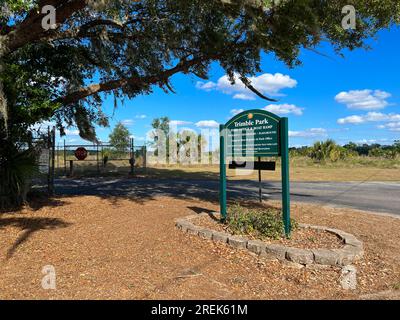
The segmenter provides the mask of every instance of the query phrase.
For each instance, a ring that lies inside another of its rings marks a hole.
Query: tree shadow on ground
[[[134,176],[138,178],[163,179],[207,179],[218,180],[219,176],[218,171],[211,171],[205,170],[200,166],[189,166],[186,168],[181,169],[175,168],[151,168],[135,167]],[[93,177],[124,178],[130,174],[130,166],[117,166],[113,164],[107,164],[107,167],[100,167],[100,174],[98,171],[96,166],[81,165],[75,169],[72,178],[95,178]],[[57,169],[57,176],[64,176],[64,169]],[[69,173],[69,168],[67,171],[67,176]]]
[[[14,227],[18,228],[23,231],[21,235],[17,238],[13,245],[7,250],[6,258],[10,259],[16,251],[20,245],[27,241],[35,232],[42,230],[52,230],[60,228],[65,228],[72,225],[60,219],[54,218],[30,218],[14,217],[12,218],[0,218],[0,229],[8,227]]]
[[[56,179],[56,192],[58,195],[69,196],[84,195],[89,196],[97,196],[109,200],[116,205],[120,199],[127,199],[137,203],[141,203],[162,196],[185,200],[190,199],[207,201],[216,204],[219,200],[219,181],[210,179],[164,179],[144,178],[140,176],[122,177],[90,177],[75,179]],[[228,181],[228,200],[255,200],[258,196],[258,191],[254,188],[258,186],[257,182],[251,181],[241,181],[240,184],[235,181]],[[275,197],[279,197],[280,191],[272,184],[264,181],[263,186],[268,189],[273,190],[271,194]],[[265,197],[268,201],[271,197]]]
[[[104,178],[97,177],[95,178],[66,179],[56,179],[56,194],[64,196],[97,196],[111,202],[117,206],[119,200],[129,200],[138,203],[142,203],[160,197],[172,197],[178,199],[200,199],[214,202],[218,201],[218,186],[214,183],[209,184],[208,182],[197,184],[185,179],[175,180],[142,178],[138,177]]]
[[[43,208],[48,207],[58,207],[62,206],[67,203],[59,198],[53,197],[49,197],[47,193],[34,191],[28,194],[28,197],[26,202],[20,205],[16,206],[0,208],[0,216],[7,214],[20,213],[23,208],[27,208],[30,210],[37,211]]]
[[[146,174],[146,176],[150,178],[169,179],[198,179],[202,180],[205,179],[219,180],[219,172],[207,171],[201,169],[196,167],[190,167],[189,166],[190,170],[181,169],[159,168],[148,168],[145,173],[142,170],[138,171],[138,175],[142,172]]]
[[[188,206],[187,208],[193,211],[197,214],[200,214],[205,213],[209,215],[211,219],[216,220],[214,221],[219,221],[219,219],[214,215],[216,214],[215,210],[211,210],[195,206]]]

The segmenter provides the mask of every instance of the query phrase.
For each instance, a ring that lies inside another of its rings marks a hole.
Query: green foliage
[[[11,206],[11,207],[20,205],[26,200],[26,196],[29,189],[31,179],[38,173],[37,154],[34,148],[29,148],[25,150],[16,148],[14,143],[13,145],[4,141],[0,149],[0,208],[3,209]]]
[[[365,40],[376,34],[379,29],[387,27],[399,20],[400,5],[397,0],[368,1],[364,0],[352,1],[357,9],[357,29],[346,32],[341,25],[343,7],[349,4],[348,0],[326,1],[321,0],[273,1],[244,0],[220,1],[198,0],[88,1],[86,7],[77,11],[73,10],[74,1],[54,2],[58,13],[68,17],[57,31],[44,32],[36,16],[40,0],[0,0],[0,5],[7,4],[14,16],[2,16],[0,20],[0,48],[5,42],[10,50],[0,53],[0,59],[11,78],[10,85],[22,74],[21,80],[16,82],[13,91],[21,109],[34,109],[39,121],[53,117],[62,133],[65,125],[77,125],[83,139],[95,140],[94,124],[107,125],[107,118],[101,110],[101,103],[107,97],[100,92],[114,95],[115,101],[153,92],[153,86],[161,87],[167,92],[174,90],[169,80],[173,74],[170,70],[175,68],[180,72],[207,79],[209,69],[213,61],[217,61],[233,83],[240,78],[248,84],[248,77],[261,71],[260,62],[262,52],[273,54],[291,68],[300,64],[299,55],[301,48],[315,48],[322,40],[330,42],[336,51],[366,47]],[[100,90],[81,90],[98,79],[103,85]],[[33,17],[26,28],[19,28],[23,21]]]
[[[192,154],[194,161],[200,161],[202,152],[207,145],[207,142],[204,136],[195,132],[191,130],[183,130],[176,134],[177,150],[178,155],[184,155],[189,158]]]
[[[111,149],[107,148],[103,148],[101,151],[101,157],[104,165],[107,165],[108,162],[113,153]]]
[[[395,159],[400,152],[395,147],[390,149],[386,148],[378,147],[376,147],[370,150],[368,155],[372,157],[380,157],[388,159]]]
[[[375,148],[371,149],[368,154],[369,156],[376,157],[382,157],[384,154],[384,150],[380,149],[382,148]]]
[[[32,125],[44,117],[50,110],[46,107],[46,100],[35,100],[36,98],[43,97],[40,89],[27,90],[26,94],[31,103],[30,108],[24,108],[20,103],[14,91],[15,88],[24,87],[25,74],[21,73],[21,79],[15,78],[14,83],[17,86],[10,85],[12,78],[8,72],[0,73],[0,81],[3,80],[5,93],[9,99],[9,103],[6,121],[0,120],[0,205],[2,208],[8,206],[17,206],[21,204],[25,201],[31,179],[38,171],[38,166],[36,162],[37,153],[33,143],[33,132]]]
[[[170,121],[169,117],[159,117],[161,118],[157,118],[153,119],[152,124],[153,129],[157,130],[161,130],[164,133],[166,137],[168,137],[170,128]]]
[[[226,222],[229,228],[234,234],[253,235],[262,238],[267,238],[278,239],[285,236],[284,225],[281,211],[273,208],[263,209],[248,209],[237,204],[228,208],[228,214]],[[293,230],[297,228],[297,223],[292,218],[291,222]]]
[[[161,132],[164,136],[165,141],[166,145],[167,162],[169,162],[169,140],[168,138],[170,134],[170,121],[169,117],[159,117],[161,118],[157,118],[153,119],[152,124],[153,129],[157,131],[161,131]],[[153,146],[156,146],[159,142],[160,137],[158,132],[155,132]],[[159,151],[157,147],[154,152],[155,155],[158,156]]]
[[[371,166],[383,168],[398,168],[400,164],[398,160],[400,157],[400,143],[395,141],[394,145],[366,144],[358,144],[350,142],[342,147],[338,145],[332,140],[316,142],[311,148],[306,146],[297,148],[291,148],[290,151],[292,165],[295,161],[296,166],[307,165],[313,165],[307,160],[310,159],[319,164],[330,165],[339,162],[348,167],[355,166]]]
[[[110,145],[115,148],[115,149],[118,153],[122,153],[126,152],[129,148],[130,142],[130,133],[128,129],[121,123],[119,122],[109,136],[110,141]]]
[[[180,159],[180,155],[183,156],[183,155],[189,158],[191,155],[196,154],[196,158],[201,159],[201,154],[204,149],[207,145],[205,137],[191,130],[184,130],[177,132],[171,131],[170,124],[170,120],[167,116],[153,119],[152,124],[153,129],[159,130],[163,133],[165,140],[166,146],[166,150],[167,162],[172,157],[172,153],[170,145],[171,139],[176,145],[176,155],[178,160]],[[155,132],[153,145],[156,146],[160,137]],[[156,148],[155,155],[158,156],[158,151]]]
[[[319,141],[314,143],[313,147],[310,148],[309,153],[310,158],[318,162],[323,162],[328,161],[337,162],[338,160],[342,160],[350,156],[351,154],[347,149],[338,145],[333,141],[333,140],[329,139],[325,141]]]
[[[63,135],[66,127],[77,126],[83,139],[96,141],[95,125],[108,126],[108,119],[101,109],[102,101],[110,94],[114,95],[115,101],[152,93],[154,87],[160,87],[167,92],[174,92],[170,78],[177,73],[191,74],[207,80],[211,64],[216,60],[228,76],[232,84],[240,78],[244,83],[249,84],[248,78],[261,71],[260,62],[262,52],[272,54],[290,67],[301,64],[299,57],[301,48],[313,49],[323,40],[331,43],[337,53],[366,46],[365,40],[375,35],[377,31],[399,21],[400,3],[396,0],[367,1],[363,0],[353,1],[357,9],[357,30],[345,31],[341,26],[342,10],[349,0],[326,1],[320,0],[274,1],[241,0],[223,1],[196,0],[90,1],[53,1],[57,8],[57,12],[66,18],[58,29],[44,32],[38,13],[39,0],[0,0],[0,7],[7,5],[12,14],[0,14],[0,82],[8,105],[0,111],[9,111],[7,126],[0,127],[1,144],[26,142],[25,136],[34,124],[51,119],[56,121],[58,128]],[[329,153],[329,158],[334,161],[342,156],[342,152],[335,150]],[[73,8],[80,2],[86,4],[77,11]],[[101,83],[87,87],[97,81]],[[316,158],[322,157],[317,151]]]

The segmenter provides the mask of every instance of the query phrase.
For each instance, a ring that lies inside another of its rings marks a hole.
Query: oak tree
[[[66,126],[76,125],[79,129],[81,137],[91,140],[95,139],[94,124],[107,125],[107,117],[102,110],[102,102],[107,95],[113,95],[116,101],[151,93],[157,86],[168,92],[174,92],[172,79],[175,74],[182,73],[206,79],[212,62],[217,62],[225,71],[232,83],[240,79],[248,88],[264,99],[269,99],[252,86],[249,77],[260,71],[261,53],[271,53],[292,68],[300,63],[299,53],[302,48],[315,50],[321,41],[328,41],[340,55],[344,50],[366,47],[365,40],[399,20],[400,5],[397,0],[280,0],[100,0],[1,0],[0,33],[0,111],[9,126],[23,124],[27,126],[46,119],[54,119],[62,133]],[[342,8],[349,4],[354,5],[357,13],[356,29],[345,30],[342,25]],[[42,21],[49,14],[42,8],[49,5],[56,9],[56,23],[54,28],[43,28]]]

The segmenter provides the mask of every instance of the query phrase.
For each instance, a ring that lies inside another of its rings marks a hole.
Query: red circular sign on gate
[[[88,152],[85,148],[81,147],[80,147],[75,150],[75,157],[79,160],[81,161],[86,159],[88,155]]]

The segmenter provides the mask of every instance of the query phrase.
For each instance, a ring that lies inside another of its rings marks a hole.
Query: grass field
[[[359,157],[338,162],[316,163],[308,158],[296,157],[291,159],[290,168],[290,176],[292,181],[400,181],[400,159],[387,159],[367,157]],[[161,178],[214,179],[219,179],[219,165],[153,165],[149,164],[145,170],[140,162],[135,170],[137,175],[153,178]],[[129,161],[109,161],[105,167],[100,164],[100,170],[103,175],[127,175],[130,171]],[[74,176],[90,176],[97,175],[97,165],[95,161],[85,162],[74,161]],[[258,179],[258,172],[245,170],[231,170],[227,169],[227,175],[229,179],[240,180],[253,180]],[[262,172],[262,176],[263,180],[281,180],[280,163],[278,159],[276,167],[276,171],[266,171]],[[64,168],[62,167],[56,169],[59,175],[64,175]],[[69,163],[66,171],[69,172]]]
[[[320,167],[291,167],[290,177],[292,181],[400,181],[400,169],[386,169],[366,167],[367,168],[342,168]],[[219,174],[219,166],[199,167],[179,167],[149,168],[146,175],[161,178],[182,178],[205,179],[209,178],[213,179],[217,179]],[[227,170],[227,175],[229,179],[238,180],[254,180],[258,179],[258,172],[248,171],[243,171]],[[273,172],[269,171],[262,172],[262,179],[275,181],[281,179],[281,175],[280,168]]]

